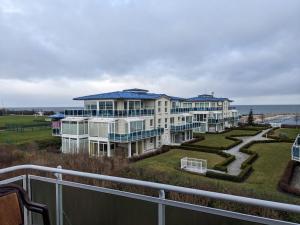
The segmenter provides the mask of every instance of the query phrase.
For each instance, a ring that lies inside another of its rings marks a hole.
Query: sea
[[[252,109],[254,114],[277,114],[284,113],[282,114],[300,113],[300,104],[296,105],[234,105],[239,112],[240,115],[248,115],[250,110]],[[11,107],[10,110],[17,110],[15,111],[22,110],[46,111],[63,112],[64,112],[65,109],[82,109],[82,107]],[[284,124],[294,124],[296,123],[294,118],[286,118],[288,119],[284,120]],[[276,122],[278,121],[273,121]]]

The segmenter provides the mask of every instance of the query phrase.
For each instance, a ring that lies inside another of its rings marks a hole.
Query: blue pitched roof
[[[49,118],[54,119],[61,119],[65,118],[65,115],[61,113],[59,113],[52,115],[48,116]]]
[[[72,99],[75,100],[90,100],[109,99],[143,99],[147,100],[147,99],[151,100],[153,99],[157,99],[163,96],[170,97],[164,94],[161,94],[149,93],[145,90],[146,91],[141,91],[123,90],[125,91],[120,91],[105,93],[93,95],[79,97]]]
[[[189,101],[200,102],[210,101],[211,102],[226,101],[232,102],[233,101],[227,98],[218,98],[214,97],[211,95],[199,95],[199,96],[186,99]]]

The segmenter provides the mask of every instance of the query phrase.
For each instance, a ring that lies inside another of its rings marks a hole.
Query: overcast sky
[[[81,103],[72,101],[73,97],[136,87],[177,96],[191,97],[203,93],[215,92],[216,96],[229,97],[235,100],[235,104],[300,104],[300,0],[250,0],[246,1],[216,0],[155,0],[151,1],[137,0],[100,0],[96,1],[84,0],[0,0],[0,106],[73,106]]]

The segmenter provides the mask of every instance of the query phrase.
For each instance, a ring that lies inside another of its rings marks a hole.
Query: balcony
[[[56,168],[32,165],[20,165],[17,166],[0,169],[0,176],[6,175],[6,180],[0,180],[0,185],[5,184],[14,183],[19,185],[26,189],[31,200],[49,206],[51,225],[80,225],[101,224],[118,225],[116,224],[129,225],[178,225],[183,224],[196,225],[209,224],[213,225],[228,224],[239,224],[250,225],[259,224],[296,225],[297,223],[289,222],[232,211],[205,206],[193,203],[194,204],[172,199],[171,195],[166,195],[166,193],[171,193],[182,196],[188,196],[192,199],[197,198],[202,198],[212,201],[217,201],[221,203],[237,204],[243,207],[251,207],[261,208],[267,210],[271,209],[286,214],[300,213],[300,206],[245,197],[208,191],[165,184],[84,172],[64,169],[60,167]],[[25,210],[24,213],[24,224],[30,225],[35,224],[41,224],[39,217]],[[99,186],[83,184],[82,181],[88,182],[93,181],[97,182]],[[118,190],[125,186],[129,187],[133,187],[130,191]],[[146,191],[140,193],[136,193],[139,189]],[[68,180],[62,179],[66,176]],[[14,175],[19,172],[19,176]]]
[[[233,106],[229,106],[228,109],[231,110],[236,110],[236,107]]]
[[[298,134],[297,138],[296,138],[294,143],[293,143],[291,151],[292,153],[292,160],[299,161],[300,161],[300,134]]]
[[[199,108],[195,107],[193,108],[172,108],[171,110],[171,114],[187,113],[191,111],[220,111],[224,109],[221,107],[207,107]]]
[[[150,109],[132,110],[83,110],[85,109],[78,110],[74,109],[76,110],[65,110],[65,116],[80,117],[126,117],[145,116],[150,116],[154,115],[154,109]]]
[[[191,122],[193,123],[189,123],[178,125],[171,125],[171,132],[178,132],[188,130],[190,130],[194,128],[198,128],[202,126],[200,125],[203,125],[203,122]]]
[[[218,119],[212,118],[208,118],[208,124],[217,124],[225,122],[224,121],[224,119]]]
[[[159,136],[163,134],[164,132],[164,128],[157,128],[157,129],[142,131],[135,132],[127,134],[123,134],[111,133],[109,135],[109,139],[111,142],[115,142],[124,143],[136,141],[148,138]]]

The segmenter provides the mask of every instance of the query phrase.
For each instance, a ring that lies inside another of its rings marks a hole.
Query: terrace
[[[67,224],[122,224],[126,225],[145,224],[173,225],[182,224],[247,224],[266,224],[291,225],[296,223],[283,221],[242,213],[215,208],[170,199],[168,194],[169,192],[197,197],[206,198],[223,202],[230,202],[243,205],[276,210],[291,213],[300,213],[300,206],[233,195],[219,193],[171,185],[97,174],[63,169],[61,167],[55,168],[32,165],[22,165],[0,169],[0,175],[15,173],[22,170],[22,175],[11,177],[5,180],[1,180],[0,184],[17,183],[27,190],[29,196],[33,201],[42,203],[48,205],[52,224],[60,225]],[[152,191],[153,195],[148,195],[115,189],[108,187],[89,185],[79,182],[74,182],[63,180],[63,175],[69,178],[71,177],[79,179],[92,180],[114,184],[114,187],[131,186],[147,189]],[[25,210],[24,212],[25,224],[29,225],[38,223],[41,219]],[[51,178],[43,176],[32,175],[33,172],[52,174],[56,178]]]
[[[195,107],[191,107],[193,108],[172,108],[171,110],[171,114],[188,113],[191,111],[219,111],[224,109],[221,107],[199,107],[201,108]]]
[[[153,116],[154,114],[154,109],[138,109],[134,110],[130,109],[126,110],[95,110],[77,109],[73,109],[75,110],[69,109],[71,110],[65,110],[65,116],[80,117],[126,117],[145,116]]]
[[[109,135],[108,139],[113,142],[117,142],[124,143],[129,142],[136,141],[140,140],[157,136],[162,135],[164,131],[164,128],[158,128],[156,129],[139,131],[126,134],[109,133]]]
[[[197,128],[202,127],[200,126],[204,123],[202,122],[193,122],[191,123],[179,124],[175,125],[171,125],[171,132],[175,132],[189,130],[195,128]]]

